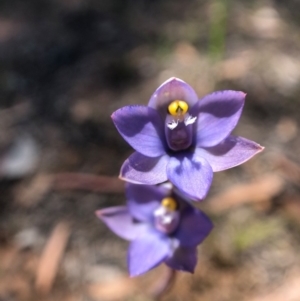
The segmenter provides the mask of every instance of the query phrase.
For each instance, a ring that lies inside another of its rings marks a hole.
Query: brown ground
[[[266,147],[265,151],[242,166],[215,175],[213,186],[207,199],[200,206],[214,221],[215,229],[199,250],[199,261],[195,275],[179,273],[172,288],[162,299],[168,301],[192,300],[214,301],[300,301],[300,219],[300,140],[299,132],[300,66],[299,3],[295,0],[278,1],[196,0],[186,2],[178,0],[133,1],[33,0],[3,0],[0,4],[0,202],[0,301],[62,300],[67,301],[92,300],[150,301],[154,287],[160,284],[166,272],[163,266],[138,279],[128,279],[126,271],[126,243],[111,234],[94,216],[95,209],[124,202],[123,185],[115,179],[124,160],[132,151],[116,132],[110,118],[112,112],[123,105],[137,103],[146,104],[151,94],[163,81],[172,76],[180,77],[194,87],[199,96],[220,89],[235,89],[247,92],[247,100],[243,115],[235,133],[256,141]],[[106,175],[114,178],[94,178],[93,175]]]

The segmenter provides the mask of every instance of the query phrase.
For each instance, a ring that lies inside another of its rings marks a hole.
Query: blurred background
[[[121,138],[111,122],[110,115],[115,109],[128,104],[147,104],[150,96],[161,83],[172,76],[179,77],[191,85],[200,97],[215,90],[228,89],[241,90],[247,93],[246,105],[240,122],[234,133],[255,141],[266,147],[265,151],[241,166],[216,174],[208,198],[199,205],[213,219],[215,227],[208,239],[199,247],[199,261],[194,275],[179,273],[174,286],[162,299],[170,301],[190,300],[213,301],[300,301],[300,139],[299,135],[300,77],[300,2],[296,0],[213,0],[209,1],[199,0],[137,0],[1,0],[0,5],[0,239],[0,301],[54,300],[75,301],[80,300],[103,301],[126,300],[152,301],[151,291],[166,271],[163,266],[137,279],[129,279],[126,270],[126,253],[127,243],[110,233],[95,217],[94,210],[104,207],[124,203],[123,186],[115,179],[124,160],[132,153],[132,149]],[[95,177],[99,175],[112,176],[111,180]]]

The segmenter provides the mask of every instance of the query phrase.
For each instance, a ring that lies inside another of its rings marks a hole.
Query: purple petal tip
[[[101,210],[97,210],[96,212],[95,210],[95,215],[99,218],[101,218],[102,214],[101,216]]]

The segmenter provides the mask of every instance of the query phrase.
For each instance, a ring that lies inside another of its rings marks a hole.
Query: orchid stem
[[[169,291],[175,282],[176,276],[176,271],[172,269],[168,268],[167,271],[163,277],[158,280],[158,281],[152,289],[150,293],[153,298],[158,301],[160,301],[163,296]]]

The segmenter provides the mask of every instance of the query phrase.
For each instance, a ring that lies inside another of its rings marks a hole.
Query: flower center
[[[187,103],[185,101],[179,100],[174,100],[168,107],[168,111],[170,115],[180,118],[181,117],[185,114],[187,113],[189,107]]]
[[[177,151],[187,149],[191,145],[192,141],[192,136],[193,128],[188,126],[196,121],[197,117],[193,117],[188,114],[189,106],[186,101],[180,100],[175,100],[170,103],[168,107],[168,111],[169,115],[167,115],[166,120],[166,125],[165,129],[166,137],[169,147],[174,151]]]
[[[174,199],[170,197],[167,197],[162,200],[160,205],[154,212],[155,223],[155,227],[160,231],[164,233],[169,234],[175,231],[179,223],[180,219],[180,214],[178,208],[178,204],[175,199]]]

